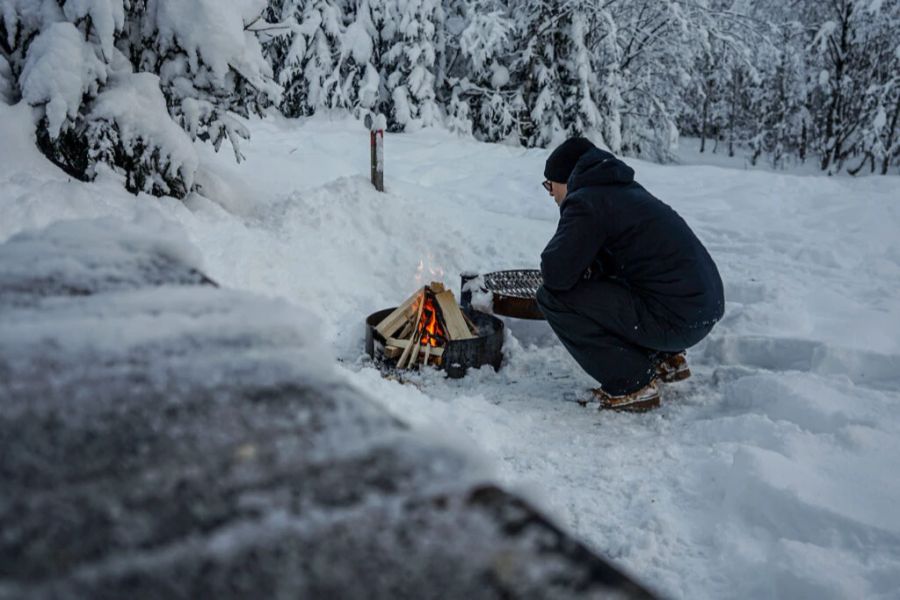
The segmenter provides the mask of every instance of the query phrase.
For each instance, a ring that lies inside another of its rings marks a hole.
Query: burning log
[[[410,344],[406,348],[402,354],[397,364],[398,368],[402,368],[408,363],[407,358],[411,352],[412,348],[418,345],[420,334],[418,328],[426,301],[427,297],[427,288],[424,288],[416,294],[416,299],[418,302],[418,306],[417,315],[414,322],[414,333]]]
[[[376,331],[385,338],[396,333],[397,329],[408,322],[411,315],[409,311],[415,311],[416,307],[415,305],[426,288],[422,288],[399,306],[387,317],[376,326]]]
[[[459,307],[452,292],[439,282],[433,282],[417,291],[374,327],[384,341],[383,357],[396,360],[396,367],[409,369],[420,362],[425,366],[430,362],[440,366],[446,345],[451,341],[477,338],[477,330]]]
[[[468,324],[451,291],[447,290],[436,294],[435,298],[440,308],[445,320],[451,339],[470,339],[477,336],[470,329]]]

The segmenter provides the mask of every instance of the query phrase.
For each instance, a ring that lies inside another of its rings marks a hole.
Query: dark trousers
[[[633,392],[648,384],[655,374],[656,362],[660,354],[682,351],[703,339],[711,331],[712,325],[691,328],[677,327],[656,315],[642,298],[620,283],[609,279],[580,281],[572,290],[554,292],[542,286],[537,292],[537,303],[553,330],[581,367],[601,384],[603,390],[612,395],[619,395]]]

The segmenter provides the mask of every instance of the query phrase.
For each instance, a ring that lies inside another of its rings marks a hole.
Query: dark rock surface
[[[362,392],[345,383],[322,354],[313,318],[283,303],[212,286],[179,238],[108,222],[84,221],[57,225],[37,234],[15,237],[0,249],[0,598],[481,598],[650,597],[644,590],[547,521],[524,502],[486,481],[465,453],[421,438]]]

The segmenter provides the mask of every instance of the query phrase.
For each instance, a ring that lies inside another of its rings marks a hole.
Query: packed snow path
[[[558,210],[540,186],[545,151],[481,144],[433,130],[385,139],[387,194],[378,194],[367,185],[368,135],[357,123],[322,119],[303,124],[272,120],[251,123],[254,137],[240,168],[202,148],[204,195],[182,203],[127,196],[111,180],[88,186],[73,184],[20,149],[0,174],[6,195],[0,237],[62,217],[143,212],[158,207],[181,222],[203,255],[207,273],[224,285],[285,298],[320,315],[328,345],[343,364],[346,376],[408,422],[460,436],[489,456],[500,479],[539,502],[592,546],[670,598],[777,597],[893,598],[900,594],[900,480],[900,258],[900,183],[897,177],[861,179],[808,177],[697,166],[662,166],[631,160],[639,181],[686,217],[717,261],[726,284],[727,312],[709,339],[689,352],[694,378],[666,388],[663,409],[645,416],[598,413],[566,399],[591,383],[543,324],[509,320],[505,367],[497,373],[487,369],[456,382],[428,372],[411,386],[384,380],[362,358],[362,321],[368,313],[397,304],[420,283],[439,278],[456,288],[459,271],[537,266],[539,253],[555,227]]]

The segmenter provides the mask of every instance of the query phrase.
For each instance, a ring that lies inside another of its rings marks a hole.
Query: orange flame
[[[446,333],[440,323],[438,315],[438,308],[432,295],[426,292],[424,295],[424,304],[422,312],[422,317],[419,322],[418,331],[420,335],[420,344],[435,347],[442,345],[446,337]]]

